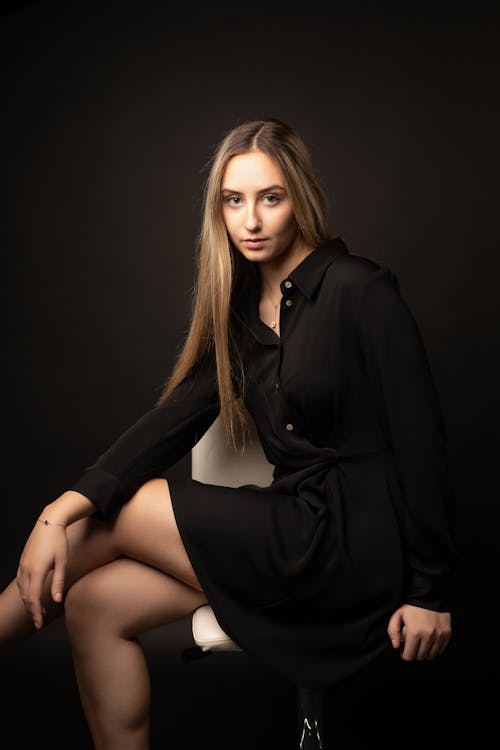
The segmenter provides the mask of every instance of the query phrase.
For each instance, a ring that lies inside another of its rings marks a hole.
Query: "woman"
[[[292,129],[276,119],[245,122],[227,134],[215,152],[205,190],[191,326],[182,351],[157,403],[104,452],[68,490],[44,507],[23,549],[17,575],[0,597],[0,640],[4,648],[46,625],[64,612],[83,706],[96,747],[147,747],[149,723],[149,681],[137,634],[184,616],[209,601],[222,628],[247,652],[302,687],[325,687],[361,670],[386,649],[400,649],[403,660],[433,659],[445,650],[451,635],[449,584],[458,559],[453,533],[454,499],[447,471],[444,424],[425,350],[415,320],[401,295],[394,273],[366,258],[350,254],[341,237],[332,237],[326,217],[325,199],[304,143]],[[275,467],[271,486],[223,487],[169,478],[169,467],[192,448],[220,413],[231,444],[244,448],[249,414],[253,417],[267,458]]]

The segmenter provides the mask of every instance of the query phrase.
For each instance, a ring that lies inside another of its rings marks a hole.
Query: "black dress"
[[[177,524],[193,568],[222,628],[249,654],[295,684],[311,688],[331,686],[361,670],[391,646],[386,630],[390,616],[403,602],[438,611],[450,611],[450,582],[459,560],[454,534],[455,498],[447,467],[445,426],[427,356],[415,319],[401,295],[395,273],[367,258],[350,254],[340,236],[314,249],[281,283],[280,337],[259,318],[260,278],[256,265],[255,282],[232,300],[232,325],[243,348],[246,376],[245,404],[254,419],[266,457],[275,468],[272,485],[229,487],[205,484],[192,479],[168,480]],[[112,444],[69,489],[80,491],[96,505],[95,519],[107,520],[150,478],[170,475],[167,469],[195,445],[219,414],[215,356],[212,349],[202,357],[161,407],[153,407]]]

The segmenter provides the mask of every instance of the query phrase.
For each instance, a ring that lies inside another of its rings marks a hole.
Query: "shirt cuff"
[[[88,498],[95,505],[97,509],[90,517],[105,521],[110,520],[116,511],[121,506],[124,493],[124,491],[119,479],[113,475],[100,469],[94,468],[90,468],[75,482],[67,489],[79,492]]]
[[[446,612],[451,612],[450,576],[428,576],[416,571],[412,571],[403,601],[405,603],[435,611]]]

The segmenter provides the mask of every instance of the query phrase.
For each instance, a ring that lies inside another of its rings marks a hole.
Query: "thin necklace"
[[[275,304],[269,291],[265,290],[272,303],[275,310],[274,319],[269,323],[270,327],[274,329],[276,327],[277,323],[278,313],[278,309],[280,305],[280,300],[277,305]]]

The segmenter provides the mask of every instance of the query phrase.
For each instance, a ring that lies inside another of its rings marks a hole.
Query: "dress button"
[[[284,285],[286,288],[290,288],[292,286],[292,282],[290,280],[286,280],[284,283]]]
[[[292,306],[293,303],[291,299],[287,299],[285,304],[289,307]]]
[[[290,431],[294,429],[294,425],[290,423],[286,424],[286,428],[289,432]]]
[[[277,381],[275,384],[275,388],[278,389],[279,389],[279,384]]]

